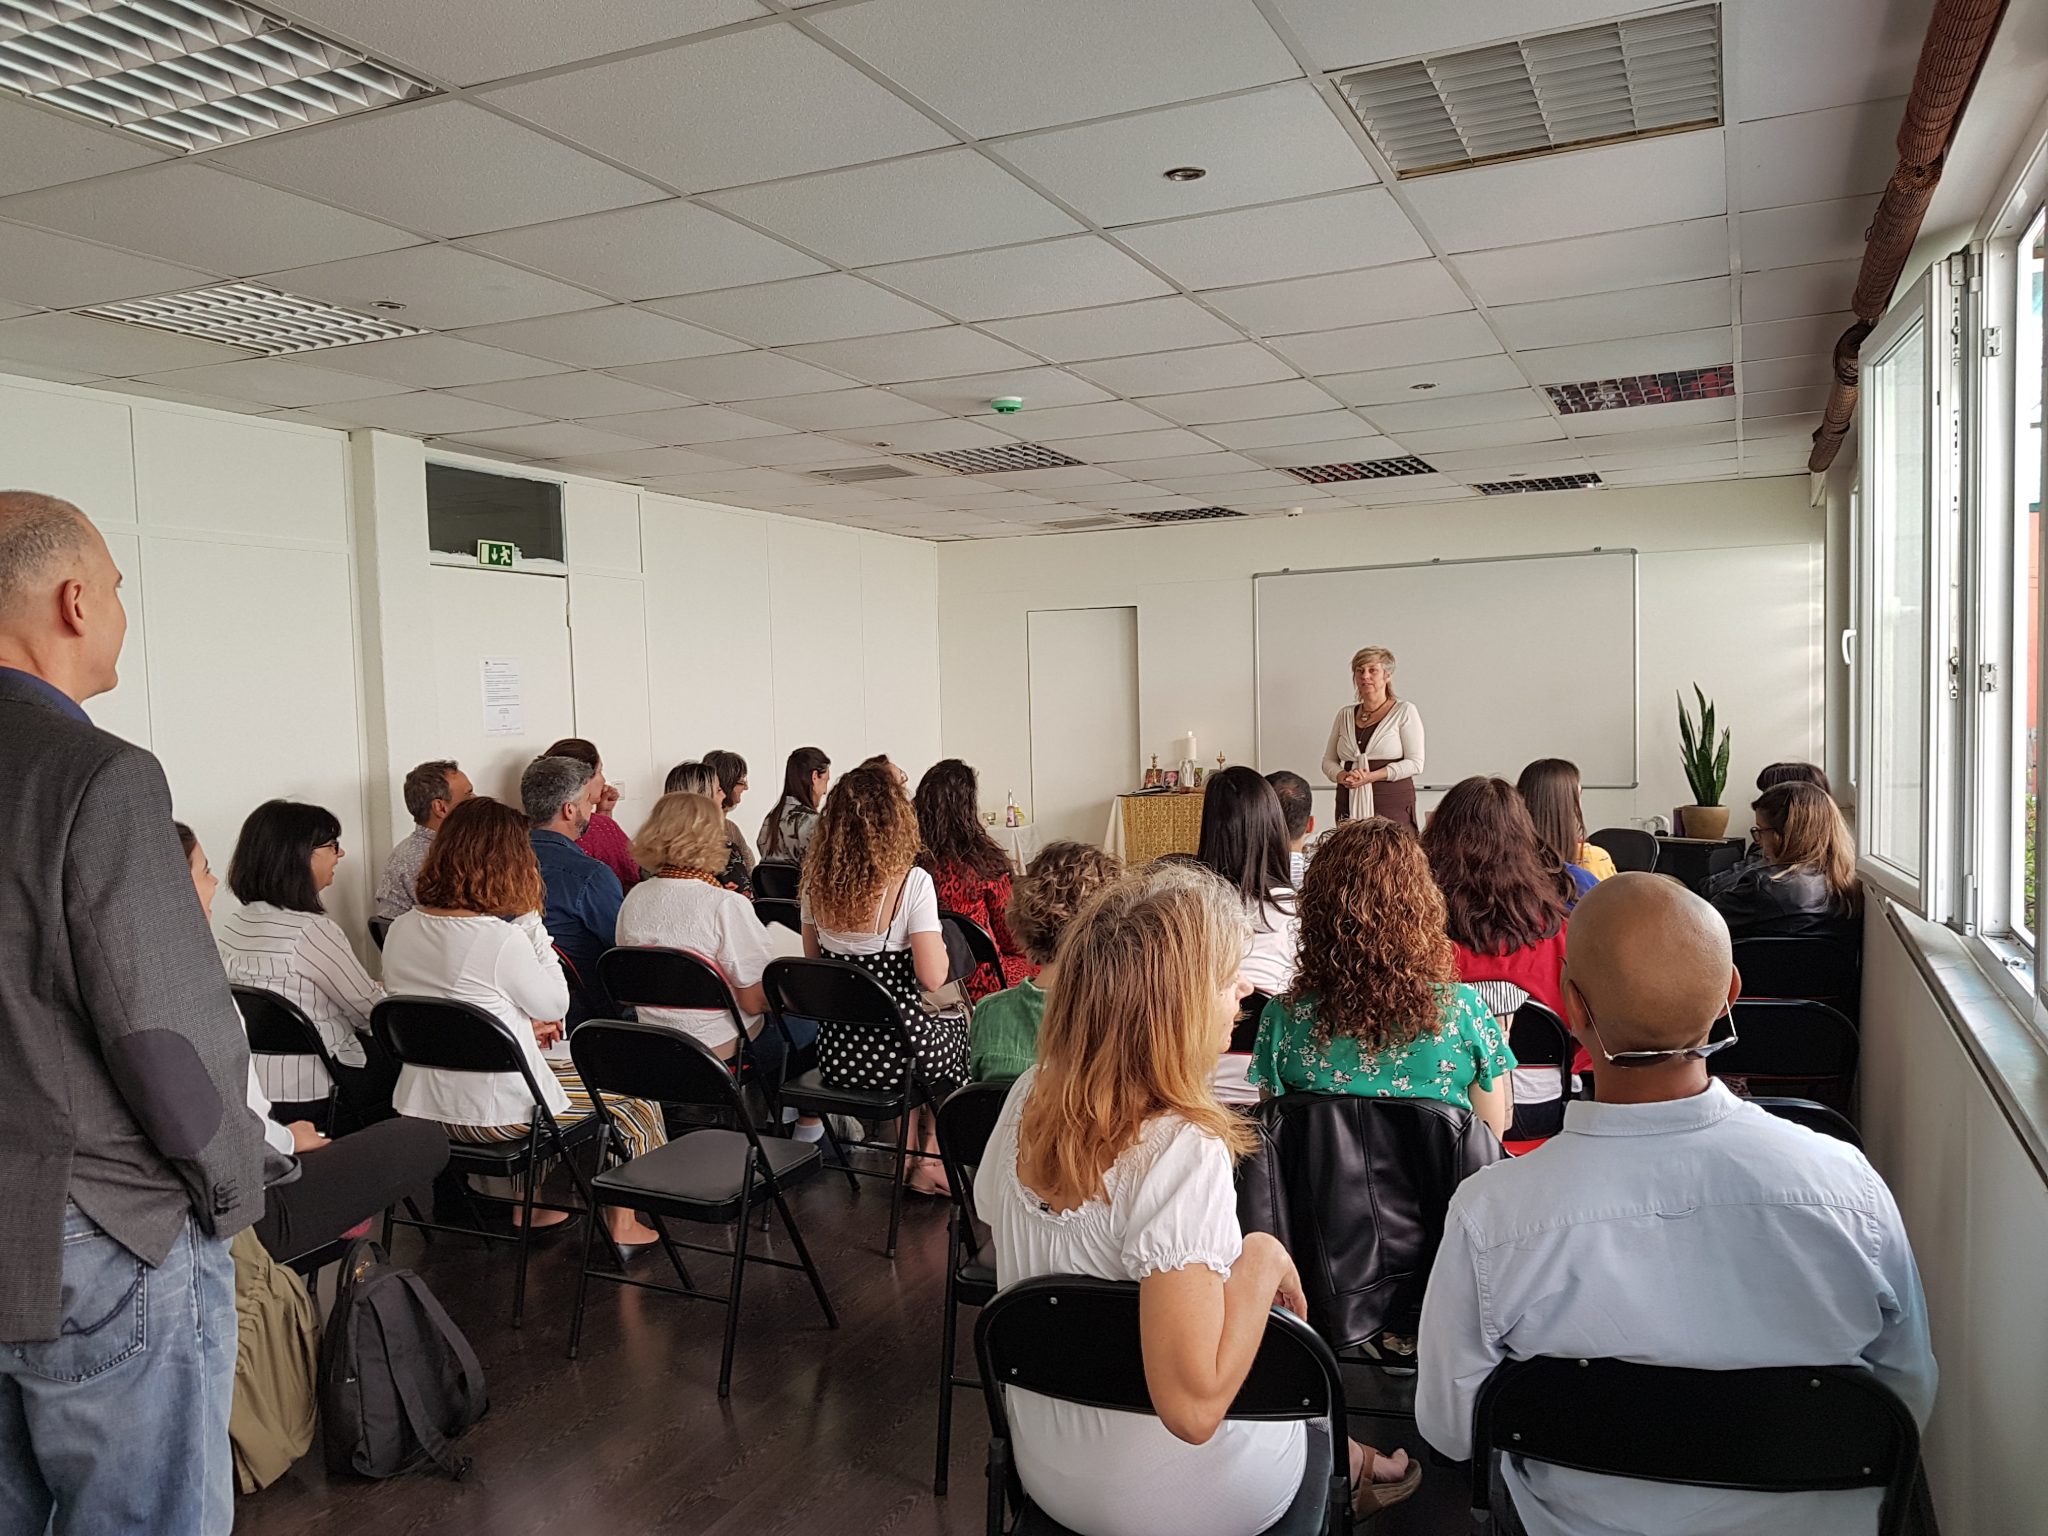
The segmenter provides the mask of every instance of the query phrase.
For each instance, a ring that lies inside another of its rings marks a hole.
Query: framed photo
[[[1166,769],[1162,776],[1164,786],[1168,789],[1176,789],[1179,785],[1179,771],[1175,769]]]

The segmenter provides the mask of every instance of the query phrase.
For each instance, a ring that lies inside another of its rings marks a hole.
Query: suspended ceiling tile
[[[837,55],[789,26],[771,26],[712,38],[489,91],[486,101],[690,194],[907,154],[953,142],[936,124]]]
[[[1575,461],[1583,457],[1586,446],[1577,441],[1563,438],[1560,434],[1555,440],[1507,443],[1484,447],[1435,447],[1428,455],[1429,462],[1442,471],[1461,475],[1473,471],[1482,472],[1474,478],[1488,479],[1497,477],[1491,471]],[[1544,473],[1569,473],[1568,469]],[[1407,441],[1411,441],[1417,434],[1409,434]]]
[[[1723,324],[1715,328],[1657,336],[1639,336],[1517,353],[1526,372],[1539,384],[1564,384],[1709,367],[1734,361],[1734,339],[1731,327]]]
[[[464,338],[566,365],[588,368],[610,368],[748,350],[747,344],[639,307],[611,306],[469,329],[461,333]]]
[[[1303,80],[1236,96],[1157,109],[1145,113],[998,141],[992,148],[1031,179],[1103,226],[1117,226],[1294,198],[1374,184],[1377,176],[1323,99]],[[1198,181],[1168,181],[1164,171],[1189,165],[1206,172]]]
[[[67,309],[212,284],[216,279],[206,272],[92,244],[40,229],[0,223],[0,280],[10,298],[52,309]]]
[[[1514,245],[1459,255],[1453,264],[1487,306],[1506,306],[1728,275],[1731,269],[1728,221],[1718,217],[1563,240]]]
[[[671,361],[618,370],[623,376],[707,402],[727,403],[795,394],[855,388],[854,381],[775,352],[757,351]]]
[[[1029,409],[1015,416],[987,415],[981,419],[1014,438],[1028,441],[1105,436],[1160,429],[1170,425],[1163,417],[1128,401],[1107,401],[1041,409]]]
[[[1274,349],[1312,377],[1317,377],[1445,360],[1480,357],[1501,352],[1501,343],[1483,318],[1471,311],[1286,337],[1273,343]]]
[[[1330,408],[1294,415],[1242,422],[1205,424],[1201,430],[1202,436],[1225,447],[1238,450],[1278,447],[1301,443],[1332,442],[1355,436],[1367,429],[1363,419],[1355,413],[1340,408]]]
[[[870,388],[852,388],[843,390],[750,401],[748,411],[797,429],[846,431],[858,428],[875,428],[936,419],[941,413],[885,390]]]
[[[1741,284],[1741,319],[1746,324],[1837,312],[1847,305],[1857,282],[1860,258],[1744,274]]]
[[[1146,108],[1298,77],[1300,68],[1254,7],[1235,0],[1039,0],[1020,6],[999,0],[879,0],[815,14],[816,26],[977,137],[985,138]]]
[[[323,363],[341,371],[392,381],[418,391],[538,376],[566,371],[563,364],[446,335],[427,334],[337,348],[322,354]]]
[[[1712,441],[1718,433],[1730,432],[1736,416],[1737,397],[1730,396],[1703,400],[1686,400],[1629,409],[1588,412],[1566,416],[1561,421],[1568,436],[1584,439],[1643,433],[1647,439],[1638,439],[1634,446],[1650,446],[1669,441]],[[1696,437],[1670,435],[1697,432]],[[1665,434],[1658,438],[1647,434]]]
[[[462,396],[549,418],[562,419],[617,415],[673,407],[678,403],[674,394],[602,373],[584,371],[466,386],[454,391]]]
[[[1174,394],[1148,398],[1142,403],[1162,416],[1186,426],[1304,414],[1321,408],[1331,398],[1324,390],[1304,379],[1231,388]]]
[[[1529,382],[1513,357],[1498,355],[1414,364],[1322,378],[1321,386],[1345,403],[1359,408],[1404,403],[1426,393],[1434,397],[1514,389]]]
[[[1253,459],[1230,452],[1220,452],[1212,448],[1208,451],[1118,463],[1114,467],[1118,473],[1132,480],[1156,482],[1166,478],[1188,479],[1219,475],[1259,472],[1266,467]]]
[[[1471,302],[1442,264],[1432,260],[1208,292],[1202,296],[1209,305],[1256,336],[1278,336],[1414,318],[1472,309]]]
[[[0,359],[19,371],[26,366],[57,367],[89,377],[137,375],[249,358],[248,352],[223,345],[80,315],[45,313],[0,321]]]
[[[1539,444],[1563,440],[1564,432],[1557,419],[1546,413],[1538,416],[1481,422],[1467,422],[1444,426],[1408,426],[1395,434],[1405,451],[1433,459],[1436,453],[1445,451],[1474,450],[1495,446]]]
[[[427,391],[331,404],[322,408],[329,416],[345,415],[351,424],[424,437],[539,424],[541,418],[523,412],[433,391]]]
[[[1032,244],[894,264],[871,269],[869,276],[958,318],[972,321],[1007,317],[1163,295],[1169,286],[1099,236],[1082,235]]]
[[[762,346],[782,347],[946,326],[946,319],[933,311],[848,273],[829,273],[658,300],[649,307],[744,337]]]
[[[257,139],[209,153],[208,160],[238,172],[411,229],[451,238],[656,200],[668,195],[646,182],[468,103],[449,99],[432,99],[416,105],[397,106]]]
[[[1744,123],[1734,134],[1733,194],[1736,208],[1755,210],[1882,191],[1897,163],[1896,137],[1904,104],[1903,98],[1889,98]]]
[[[1270,468],[1332,464],[1359,463],[1402,456],[1403,450],[1390,438],[1362,433],[1358,435],[1326,442],[1310,442],[1277,447],[1246,450],[1248,457]],[[1364,424],[1353,420],[1360,428]]]
[[[1746,273],[1817,263],[1860,260],[1865,244],[1865,234],[1878,199],[1871,195],[1767,209],[1740,216],[1741,257]]]
[[[1741,390],[1745,398],[1761,392],[1828,384],[1832,376],[1832,359],[1830,354],[1813,354],[1804,356],[1791,356],[1742,363],[1737,371]],[[1773,414],[1748,412],[1744,414]]]
[[[1744,417],[1769,417],[1787,414],[1817,413],[1824,408],[1830,393],[1830,386],[1824,383],[1805,387],[1774,390],[1752,390],[1743,392],[1741,410]]]
[[[891,384],[983,373],[1002,368],[1035,369],[1041,366],[1029,354],[980,332],[958,325],[891,335],[878,335],[790,348],[791,355],[875,384]]]
[[[1120,240],[1191,289],[1208,289],[1279,281],[1366,266],[1388,265],[1429,257],[1429,249],[1389,194],[1381,188],[1367,188],[1290,203],[1234,210],[1119,231]]]
[[[61,111],[7,96],[0,98],[0,144],[8,145],[8,153],[0,159],[0,196],[103,175],[164,160],[169,152],[128,134],[101,127]]]
[[[1726,31],[1726,112],[1731,121],[1742,122],[1903,95],[1909,86],[1926,31],[1931,7],[1926,0],[1875,9],[1863,0],[1802,0],[1795,6],[1745,6],[1729,15]]]
[[[712,458],[749,466],[781,468],[786,467],[843,466],[871,461],[874,452],[835,439],[802,432],[793,433],[695,445],[695,452]]]
[[[1587,343],[1727,325],[1732,315],[1731,280],[1723,276],[1692,281],[1493,308],[1488,316],[1508,346],[1519,350]]]
[[[1419,398],[1406,402],[1378,406],[1359,412],[1368,422],[1387,434],[1405,438],[1410,430],[1473,425],[1534,418],[1548,418],[1550,414],[1544,397],[1532,387],[1497,392],[1437,398]]]
[[[255,359],[209,365],[147,376],[145,381],[177,388],[187,388],[278,407],[301,408],[406,392],[403,385],[383,384],[364,376],[340,372],[311,364],[272,358]]]
[[[404,323],[428,329],[454,329],[596,307],[604,302],[596,295],[448,245],[427,245],[267,274],[263,280],[289,292],[357,308],[386,299],[403,304]]]
[[[823,264],[713,211],[677,199],[664,202],[482,236],[465,242],[465,246],[595,289],[619,300],[643,300],[752,281],[822,272]]]
[[[841,430],[832,433],[842,439],[899,453],[925,453],[1010,444],[1016,440],[979,423],[956,418],[946,418],[941,420],[892,424],[885,428]]]
[[[1109,400],[1109,392],[1060,369],[1038,367],[909,383],[896,386],[897,394],[952,414],[977,415],[989,411],[989,400],[1010,394],[1024,400],[1024,411],[998,419],[999,428],[1025,437],[1033,434],[1047,413],[1046,408],[1080,405]],[[1147,414],[1141,425],[1148,427],[1159,424]]]
[[[588,457],[593,454],[632,449],[642,446],[630,438],[573,423],[551,422],[538,425],[450,435],[447,441],[504,452],[524,458],[539,460]]]
[[[1121,471],[1123,462],[1202,454],[1213,452],[1214,445],[1207,439],[1189,430],[1177,427],[1091,437],[1045,441],[1044,446],[1094,464],[1117,465]]]
[[[1120,395],[1129,396],[1177,392],[1270,382],[1297,377],[1295,370],[1264,347],[1246,340],[1217,346],[1073,364],[1073,371]]]
[[[1743,325],[1740,334],[1740,359],[1747,362],[1825,353],[1831,356],[1837,339],[1856,321],[1853,313],[1846,311],[1785,320]]]
[[[655,446],[687,446],[705,442],[784,433],[792,429],[750,415],[713,406],[679,406],[671,409],[595,418],[588,425]]]
[[[1101,307],[1070,310],[989,322],[984,328],[1057,362],[1072,362],[1218,344],[1237,339],[1237,330],[1189,298],[1170,296]]]
[[[1466,48],[1517,36],[1528,36],[1603,20],[1615,14],[1611,0],[1516,0],[1511,11],[1487,0],[1453,0],[1430,4],[1362,6],[1355,0],[1272,0],[1275,13],[1296,33],[1319,69],[1338,70],[1369,63]]]
[[[914,156],[716,193],[708,201],[843,265],[864,266],[1020,243],[1080,231],[1082,225],[972,148],[957,147]]]

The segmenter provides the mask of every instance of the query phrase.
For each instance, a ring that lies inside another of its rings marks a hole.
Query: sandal
[[[1354,1517],[1368,1521],[1385,1510],[1411,1497],[1420,1487],[1422,1470],[1418,1460],[1411,1455],[1407,1472],[1398,1481],[1378,1483],[1372,1481],[1372,1472],[1379,1455],[1377,1451],[1368,1450],[1362,1480],[1354,1489],[1352,1505]]]

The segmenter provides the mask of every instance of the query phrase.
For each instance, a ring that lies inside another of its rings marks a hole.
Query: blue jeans
[[[232,1459],[228,1427],[238,1349],[233,1266],[227,1241],[207,1237],[189,1220],[161,1266],[150,1268],[72,1205],[67,1205],[64,1233],[62,1333],[53,1341],[0,1344],[0,1536],[226,1536],[233,1523]]]

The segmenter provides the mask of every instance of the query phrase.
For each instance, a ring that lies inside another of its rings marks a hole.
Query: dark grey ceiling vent
[[[1542,385],[1555,408],[1564,415],[1733,396],[1735,392],[1733,363],[1592,381]]]
[[[1131,512],[1125,515],[1133,519],[1148,523],[1160,524],[1207,520],[1242,518],[1245,514],[1237,510],[1221,506],[1209,506],[1191,509],[1171,509]]]
[[[1019,443],[987,447],[903,455],[909,458],[965,474],[979,474],[1080,466],[1084,462],[1038,444]]]
[[[1066,532],[1095,531],[1128,526],[1127,520],[1118,516],[1091,516],[1085,517],[1051,520],[1043,525],[1048,528]]]
[[[1594,487],[1603,484],[1597,472],[1561,476],[1537,477],[1496,482],[1478,483],[1473,487],[1483,494],[1490,496],[1529,492],[1569,490]]]
[[[808,472],[812,478],[829,483],[845,485],[915,477],[916,472],[893,464],[878,463],[874,464],[812,471]]]
[[[1417,456],[1400,456],[1381,460],[1304,466],[1282,466],[1284,472],[1306,482],[1315,484],[1432,474],[1435,469]]]

